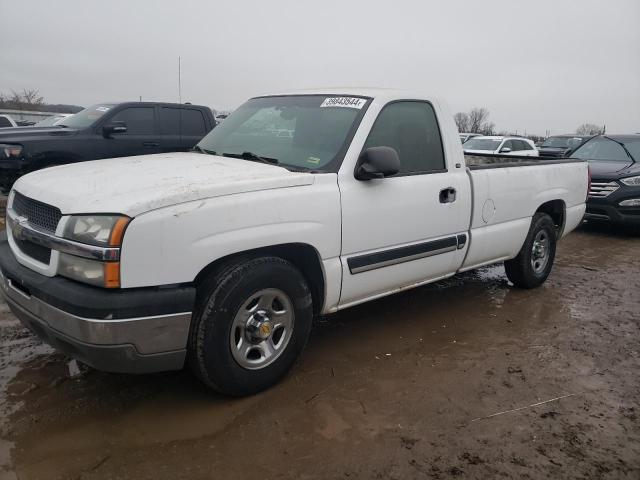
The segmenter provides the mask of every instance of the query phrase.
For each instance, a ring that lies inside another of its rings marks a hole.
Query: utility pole
[[[178,60],[178,87],[179,99],[179,103],[183,103],[181,101],[181,58],[179,55]]]

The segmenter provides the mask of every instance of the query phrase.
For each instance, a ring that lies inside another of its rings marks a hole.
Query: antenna
[[[179,103],[183,103],[181,101],[181,58],[179,55],[178,60],[178,87],[179,99]]]

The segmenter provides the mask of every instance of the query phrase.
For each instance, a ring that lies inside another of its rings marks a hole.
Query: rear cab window
[[[207,132],[204,116],[200,110],[190,109],[182,109],[182,135],[189,136],[204,136]]]

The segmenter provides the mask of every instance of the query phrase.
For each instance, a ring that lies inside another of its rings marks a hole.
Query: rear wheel
[[[533,216],[529,231],[521,250],[515,258],[505,262],[505,270],[508,278],[516,287],[529,289],[537,287],[545,282],[551,271],[555,257],[557,234],[553,221],[549,215],[539,212]]]
[[[305,346],[312,324],[312,299],[306,280],[294,265],[280,257],[262,257],[253,259],[247,259],[228,265],[205,282],[200,305],[194,316],[189,347],[190,363],[197,376],[210,387],[221,393],[238,396],[256,393],[273,385],[287,373]]]

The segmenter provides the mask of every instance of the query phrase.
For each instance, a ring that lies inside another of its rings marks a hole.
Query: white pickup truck
[[[286,374],[306,344],[314,315],[326,314],[491,263],[504,262],[507,276],[516,287],[533,288],[544,282],[552,269],[557,240],[573,230],[582,220],[589,183],[587,163],[569,159],[540,160],[492,157],[490,162],[474,156],[473,166],[467,166],[452,116],[440,101],[426,96],[391,90],[338,89],[256,97],[246,102],[195,146],[195,151],[104,160],[54,167],[26,175],[16,182],[7,204],[7,238],[0,243],[0,288],[13,312],[46,342],[90,365],[106,371],[139,373],[182,368],[187,361],[202,381],[215,390],[232,395],[246,395],[269,387]]]

